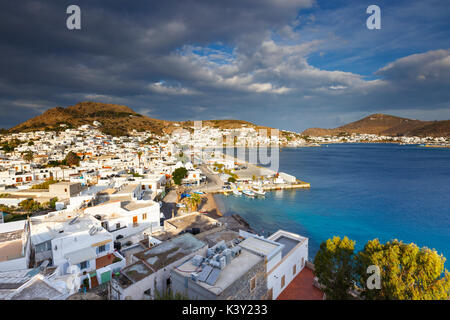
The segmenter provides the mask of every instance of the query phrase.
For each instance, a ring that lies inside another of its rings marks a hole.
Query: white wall
[[[280,294],[299,273],[305,265],[308,257],[308,238],[303,243],[292,250],[288,256],[284,257],[283,261],[273,269],[271,270],[268,269],[267,284],[269,291],[272,287],[273,291],[273,299],[275,300]],[[284,274],[285,278],[285,286],[281,288],[281,279]],[[293,274],[293,266],[296,265],[296,275]],[[302,257],[303,259],[303,266],[302,263]]]

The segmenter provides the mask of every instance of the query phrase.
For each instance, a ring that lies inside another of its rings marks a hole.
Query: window
[[[147,213],[145,213],[142,215],[142,219],[145,220],[147,219]]]
[[[120,223],[116,223],[116,229],[120,229],[121,225]]]
[[[302,268],[304,265],[304,259],[302,256],[301,264]]]
[[[67,188],[66,189],[65,187],[64,192],[67,192]]]
[[[296,273],[296,265],[294,265],[293,268],[293,275],[297,274]]]
[[[285,278],[284,274],[281,278],[281,287],[282,289],[285,285]]]
[[[98,252],[100,253],[105,251],[106,250],[106,246],[104,245],[98,247]]]
[[[79,265],[79,266],[81,270],[86,269],[89,267],[89,261],[83,261],[85,262],[81,262]]]
[[[250,291],[253,291],[255,289],[256,285],[256,276],[254,277],[250,280]]]

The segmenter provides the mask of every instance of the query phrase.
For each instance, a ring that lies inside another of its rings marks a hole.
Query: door
[[[137,216],[133,216],[133,224],[137,224],[138,220]]]
[[[273,300],[273,288],[272,288],[268,290],[267,295],[267,300]]]
[[[111,271],[108,271],[101,274],[101,282],[102,284],[110,281],[111,279]]]

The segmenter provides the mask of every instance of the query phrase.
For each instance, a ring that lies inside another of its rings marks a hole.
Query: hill
[[[182,128],[188,129],[194,125],[194,121],[185,121],[181,122],[161,120],[147,117],[138,113],[126,106],[122,105],[108,104],[88,101],[64,108],[60,107],[49,109],[40,115],[26,121],[8,130],[8,132],[21,132],[43,130],[64,130],[67,128],[74,128],[86,124],[92,125],[95,120],[102,124],[100,128],[103,133],[115,136],[124,135],[133,129],[140,131],[149,131],[158,135],[173,132],[173,130]],[[203,126],[209,126],[224,129],[230,129],[246,127],[265,128],[246,121],[229,119],[231,120],[209,120],[203,121]]]
[[[338,135],[343,133],[372,134],[391,136],[417,136],[421,137],[428,136],[450,136],[450,120],[438,121],[427,121],[415,120],[382,114],[373,114],[362,119],[333,129],[311,128],[302,132],[303,135],[312,136]]]

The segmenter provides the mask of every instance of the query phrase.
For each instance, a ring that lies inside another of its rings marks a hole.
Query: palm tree
[[[202,197],[200,195],[193,193],[187,200],[192,210],[193,211],[197,211],[198,207],[200,204],[202,200]]]
[[[143,153],[142,151],[138,151],[137,153],[139,161],[139,166],[140,168],[141,161],[141,157]]]

